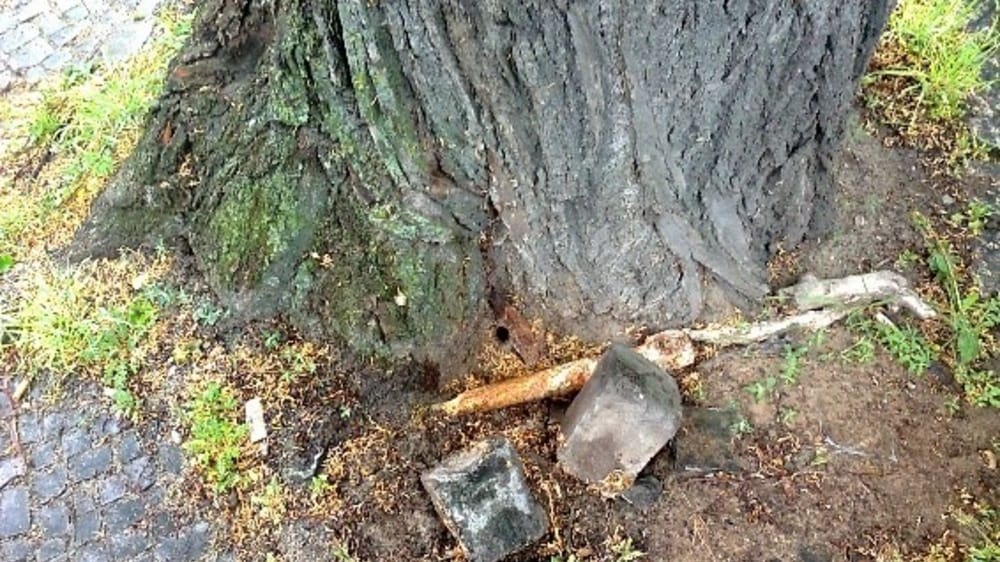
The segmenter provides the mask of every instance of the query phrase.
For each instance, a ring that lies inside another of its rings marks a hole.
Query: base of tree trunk
[[[766,261],[780,247],[790,247],[830,225],[832,160],[858,80],[889,10],[888,0],[826,2],[742,1],[641,4],[424,1],[373,3],[356,0],[212,0],[203,6],[190,43],[172,67],[163,97],[149,119],[147,133],[124,168],[96,204],[73,249],[76,256],[110,253],[123,246],[179,240],[193,253],[211,286],[240,319],[283,313],[305,328],[337,338],[358,353],[429,360],[448,373],[462,370],[492,318],[490,303],[511,303],[552,330],[600,341],[635,325],[662,328],[686,325],[703,314],[715,294],[725,303],[753,303],[768,292]]]

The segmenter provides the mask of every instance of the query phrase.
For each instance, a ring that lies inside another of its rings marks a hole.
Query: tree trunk
[[[489,301],[515,298],[519,308],[554,329],[591,339],[608,337],[630,326],[668,327],[692,323],[718,295],[728,302],[753,303],[768,292],[766,261],[779,245],[787,248],[828,227],[832,207],[832,163],[855,88],[891,6],[889,0],[678,0],[673,2],[529,1],[212,0],[203,5],[193,38],[174,65],[145,137],[92,211],[75,244],[76,255],[111,253],[119,247],[179,238],[186,241],[213,288],[240,318],[286,312],[301,324],[331,334],[362,353],[404,353],[454,366],[491,320]]]

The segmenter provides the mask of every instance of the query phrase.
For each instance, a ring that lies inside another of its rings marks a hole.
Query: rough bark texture
[[[186,240],[216,291],[242,316],[288,311],[302,323],[332,333],[363,352],[415,352],[442,349],[453,359],[488,316],[489,295],[514,295],[526,311],[558,329],[589,338],[607,337],[632,324],[671,327],[697,319],[711,293],[748,303],[767,292],[766,260],[780,243],[788,247],[825,228],[831,213],[831,166],[854,89],[890,7],[890,0],[679,0],[674,2],[528,1],[213,0],[204,5],[195,37],[175,64],[144,141],[94,208],[75,245],[79,253],[106,253],[125,245],[177,237]]]

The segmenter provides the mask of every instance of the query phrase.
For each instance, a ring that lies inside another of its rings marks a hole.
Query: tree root
[[[790,297],[800,312],[784,318],[749,324],[700,329],[667,330],[649,336],[634,350],[669,372],[694,365],[697,356],[695,343],[721,347],[759,343],[796,329],[814,331],[828,327],[857,310],[879,301],[901,305],[921,320],[935,317],[935,311],[909,288],[905,278],[888,270],[821,281],[808,275],[797,285],[779,291],[779,295]],[[597,358],[583,358],[521,377],[506,380],[466,391],[447,401],[433,405],[430,409],[452,416],[493,410],[571,394],[581,389],[591,375],[597,363]]]

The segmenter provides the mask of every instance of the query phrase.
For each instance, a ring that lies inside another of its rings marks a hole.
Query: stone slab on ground
[[[459,541],[471,562],[496,562],[540,539],[548,531],[548,521],[544,511],[531,494],[526,482],[522,463],[510,442],[503,438],[480,442],[470,449],[447,458],[439,465],[423,473],[421,479],[445,525]]]
[[[587,482],[601,485],[605,493],[613,494],[629,487],[643,468],[677,433],[682,420],[681,399],[676,382],[670,374],[632,350],[620,345],[613,345],[600,359],[593,374],[569,407],[562,425],[563,443],[556,455],[563,470]]]

